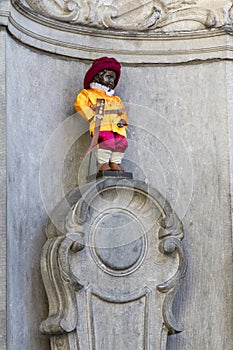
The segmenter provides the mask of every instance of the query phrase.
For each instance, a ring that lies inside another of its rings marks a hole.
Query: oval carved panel
[[[134,216],[125,211],[120,210],[118,211],[110,211],[101,216],[101,218],[95,223],[93,232],[91,234],[91,250],[93,258],[97,265],[106,272],[118,276],[116,275],[122,276],[131,273],[137,269],[143,261],[144,257],[145,257],[147,244],[145,233],[141,225]]]

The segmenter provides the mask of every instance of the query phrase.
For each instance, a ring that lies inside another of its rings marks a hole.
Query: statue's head
[[[96,82],[102,85],[106,86],[110,89],[112,89],[114,88],[116,84],[115,85],[116,77],[117,77],[116,72],[108,69],[104,69],[106,70],[101,71],[96,75],[94,77],[92,81],[92,82]]]
[[[116,86],[118,82],[120,77],[121,67],[120,63],[115,59],[106,57],[102,57],[93,61],[92,65],[87,72],[84,79],[84,86],[85,90],[90,88],[90,83],[92,82],[96,82],[106,86],[110,88],[110,89],[114,89]]]

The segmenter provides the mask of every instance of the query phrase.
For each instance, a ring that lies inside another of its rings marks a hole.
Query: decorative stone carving
[[[8,22],[8,29],[11,34],[23,43],[47,52],[80,59],[91,60],[104,55],[117,58],[123,64],[134,64],[139,65],[150,64],[183,63],[197,60],[214,59],[231,59],[233,55],[233,42],[231,34],[232,28],[232,1],[219,0],[218,5],[214,2],[210,9],[206,9],[205,0],[191,1],[177,1],[159,0],[149,1],[141,0],[140,12],[136,5],[138,1],[125,1],[123,7],[123,0],[113,1],[93,1],[75,0],[71,8],[71,2],[60,0],[40,0],[36,1],[28,0],[11,0],[11,7],[8,15],[2,20]],[[129,9],[127,13],[118,10],[122,7]]]
[[[167,202],[156,190],[148,187],[145,183],[132,180],[104,178],[75,191],[67,200],[73,208],[68,212],[63,212],[63,203],[53,213],[63,219],[63,228],[58,231],[50,221],[47,230],[48,240],[44,246],[41,263],[42,274],[49,301],[49,316],[41,325],[41,331],[51,336],[51,350],[120,349],[155,349],[166,350],[167,334],[182,332],[183,326],[175,318],[172,311],[173,300],[185,274],[187,264],[182,241],[183,235],[182,224]]]
[[[216,20],[214,13],[210,10],[196,7],[197,1],[193,0],[181,0],[177,1],[165,0],[137,0],[133,1],[129,0],[116,0],[114,1],[104,0],[38,0],[26,0],[29,6],[37,12],[44,16],[60,20],[66,22],[103,29],[111,29],[128,31],[165,30],[169,30],[170,25],[172,29],[181,29],[180,24],[182,22],[182,29],[190,29],[188,24],[192,23],[192,29],[210,28],[215,26]]]
[[[224,13],[224,24],[227,25],[232,25],[233,23],[233,1],[229,1],[225,6],[223,11]]]

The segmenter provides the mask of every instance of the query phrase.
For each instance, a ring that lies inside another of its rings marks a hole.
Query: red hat
[[[84,86],[85,90],[90,88],[90,84],[95,76],[97,74],[102,71],[106,69],[112,70],[112,71],[116,72],[116,77],[115,84],[114,88],[116,86],[119,80],[120,76],[121,65],[120,64],[116,59],[107,57],[100,57],[102,58],[95,59],[92,64],[92,65],[86,73],[84,80]]]

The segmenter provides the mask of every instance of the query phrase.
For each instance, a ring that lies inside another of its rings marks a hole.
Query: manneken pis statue
[[[114,89],[119,81],[121,70],[121,65],[115,58],[101,57],[93,61],[92,65],[86,73],[84,80],[84,88],[77,96],[74,105],[75,110],[85,119],[89,121],[90,125],[90,133],[93,138],[88,153],[97,145],[97,151],[98,171],[104,171],[108,170],[117,171],[124,171],[121,165],[121,162],[128,144],[126,137],[126,130],[128,123],[128,117],[122,101],[119,97],[114,95]]]

